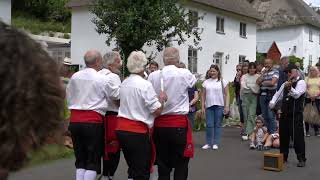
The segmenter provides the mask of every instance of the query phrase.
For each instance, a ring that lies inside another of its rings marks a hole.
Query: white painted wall
[[[6,23],[9,24],[11,24],[11,0],[0,0],[0,20],[1,20]]]
[[[233,80],[235,73],[235,67],[238,63],[239,55],[243,55],[251,61],[255,61],[256,51],[256,24],[251,20],[244,17],[231,14],[223,11],[219,11],[212,8],[204,10],[203,8],[194,7],[190,8],[198,11],[200,16],[206,13],[203,21],[199,21],[199,27],[204,29],[202,36],[201,35],[202,40],[200,43],[202,50],[198,52],[198,73],[204,74],[213,62],[213,55],[217,52],[223,52],[223,59],[222,70],[224,79],[231,81]],[[71,52],[71,56],[74,63],[84,64],[83,57],[84,54],[88,49],[95,48],[99,50],[103,53],[112,49],[112,47],[107,47],[105,44],[105,38],[102,34],[100,37],[95,30],[95,26],[91,21],[93,15],[88,12],[87,8],[83,7],[79,8],[73,8],[72,19]],[[174,43],[173,46],[177,47],[180,51],[180,55],[181,61],[185,63],[188,68],[188,46],[193,44],[191,40],[190,40],[184,44],[179,46]],[[225,18],[225,33],[224,35],[216,33],[216,18],[217,14]],[[245,39],[239,36],[240,22],[247,23],[247,38]],[[158,52],[155,60],[162,64],[162,53]],[[151,47],[143,47],[149,55],[151,51],[157,52],[155,48]],[[226,63],[226,56],[229,55],[229,59]]]
[[[320,41],[319,37],[320,33],[320,28],[319,28],[312,26],[305,25],[303,28],[303,54],[305,67],[307,67],[309,64],[309,58],[310,54],[312,58],[311,60],[312,65],[314,65],[318,62],[320,55]],[[313,36],[312,38],[312,42],[310,41],[309,40],[309,31],[311,28]]]
[[[320,48],[319,39],[320,29],[318,28],[306,25],[301,25],[297,26],[291,26],[282,28],[278,28],[263,30],[257,30],[257,42],[263,42],[276,41],[277,45],[281,52],[282,56],[287,56],[294,55],[300,58],[304,58],[304,68],[306,69],[309,64],[309,55],[312,55],[312,62],[313,66],[317,61],[320,56]],[[309,42],[309,28],[313,29],[313,42]],[[294,46],[296,46],[296,51],[294,51]]]

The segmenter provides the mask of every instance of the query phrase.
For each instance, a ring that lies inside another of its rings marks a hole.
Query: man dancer
[[[192,132],[187,117],[189,110],[188,88],[193,87],[196,82],[196,78],[189,70],[176,67],[180,60],[178,49],[171,47],[165,49],[163,59],[165,66],[161,71],[159,70],[150,74],[149,79],[158,95],[159,95],[162,90],[167,93],[168,99],[160,116],[155,120],[154,137],[157,153],[157,160],[159,180],[169,180],[172,168],[175,168],[174,177],[175,180],[183,180],[187,179],[189,158],[193,156]]]
[[[293,140],[294,144],[294,148],[297,156],[298,162],[297,167],[304,167],[306,162],[305,152],[305,148],[303,118],[303,108],[304,95],[306,91],[306,84],[304,80],[299,77],[299,71],[297,67],[290,63],[285,72],[288,74],[288,80],[284,83],[273,97],[269,104],[270,108],[274,108],[276,102],[282,100],[282,114],[279,121],[280,145],[280,153],[283,153],[284,157],[284,161],[287,162],[289,149],[290,136]]]
[[[118,166],[120,157],[120,150],[119,143],[116,137],[115,130],[117,122],[117,118],[119,107],[119,99],[112,99],[109,95],[107,99],[108,105],[106,114],[106,118],[104,124],[104,130],[105,136],[104,143],[105,149],[104,147],[103,173],[103,180],[107,180],[112,179]],[[103,58],[103,69],[98,72],[104,75],[108,78],[108,82],[111,84],[113,89],[120,89],[121,81],[119,76],[122,63],[121,57],[119,53],[115,51],[113,51],[105,54]]]
[[[96,50],[90,50],[85,54],[84,58],[87,68],[76,73],[72,76],[67,87],[67,96],[68,106],[71,112],[70,123],[69,129],[73,140],[76,160],[75,164],[76,168],[76,180],[95,180],[97,172],[100,168],[101,157],[103,150],[103,123],[105,114],[107,110],[107,98],[111,97],[115,99],[119,97],[119,89],[113,89],[106,76],[99,74],[98,72],[102,67],[102,58],[100,53]]]

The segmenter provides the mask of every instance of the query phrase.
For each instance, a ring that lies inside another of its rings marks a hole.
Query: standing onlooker
[[[264,65],[263,64],[262,62],[256,61],[256,73],[260,75],[262,74],[262,70]],[[260,102],[260,98],[258,94],[257,99],[257,105],[256,112],[256,116],[258,116],[262,114],[261,109]]]
[[[319,62],[315,64],[317,65],[316,66],[318,70],[318,72],[320,72],[320,62]],[[320,74],[319,74],[319,75],[320,75]]]
[[[287,80],[287,74],[288,73],[284,72],[287,67],[289,63],[289,57],[287,56],[285,56],[281,58],[280,63],[280,68],[278,69],[279,73],[279,77],[277,85],[277,90],[279,90],[279,89],[283,83]]]
[[[260,75],[256,74],[256,67],[255,63],[251,62],[250,62],[248,68],[249,66],[249,73],[246,74],[242,76],[241,81],[241,88],[242,106],[244,118],[244,126],[245,134],[243,134],[242,139],[244,140],[248,140],[248,134],[249,136],[252,132],[255,125],[255,120],[257,101],[257,96],[259,92],[260,88],[256,83],[256,81]]]
[[[303,70],[302,71],[300,62],[296,62],[295,65],[297,66],[299,74],[299,76],[301,79],[305,79],[305,76]]]
[[[269,103],[276,91],[277,87],[277,83],[279,78],[279,74],[278,70],[274,69],[273,66],[273,61],[270,59],[265,59],[265,65],[264,63],[265,69],[261,76],[257,79],[257,84],[260,85],[260,103],[263,117],[265,121],[268,131],[270,134],[274,133],[276,129],[275,126],[275,114],[269,107]]]
[[[319,110],[320,102],[320,78],[318,75],[318,70],[315,66],[311,66],[309,70],[309,76],[305,78],[305,79],[307,86],[307,90],[306,95],[305,104],[310,103],[315,104],[318,110]],[[309,137],[310,136],[309,129],[309,123],[305,122],[305,124],[306,136]],[[310,125],[314,127],[315,136],[319,136],[319,130],[317,125]]]
[[[188,118],[190,122],[192,129],[194,128],[195,115],[197,110],[196,104],[199,98],[199,95],[198,90],[195,86],[191,88],[188,88],[189,104],[189,109]],[[186,68],[185,64],[183,62],[179,62],[178,67],[181,68]]]
[[[202,99],[202,113],[205,113],[206,117],[206,144],[201,149],[207,149],[212,148],[215,150],[217,150],[220,143],[221,135],[221,123],[223,119],[223,114],[229,111],[228,102],[228,85],[226,81],[222,79],[220,70],[217,65],[211,65],[209,73],[210,79],[208,79],[203,82]]]
[[[240,86],[241,81],[242,71],[242,67],[239,63],[236,67],[236,70],[237,72],[233,82],[233,84],[235,88],[235,96],[239,112],[241,125],[241,127],[244,121],[243,118],[243,113],[240,96],[240,90],[241,84]],[[242,129],[240,134],[243,135],[243,131]]]

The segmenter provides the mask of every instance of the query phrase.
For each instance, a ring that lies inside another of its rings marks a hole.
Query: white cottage
[[[174,44],[172,45],[180,49],[180,53],[181,61],[185,63],[190,70],[195,73],[205,74],[210,65],[214,63],[221,66],[224,79],[232,81],[235,73],[235,66],[240,62],[247,59],[254,62],[256,55],[256,25],[259,20],[259,15],[246,0],[191,0],[185,7],[199,16],[204,16],[204,18],[198,22],[198,27],[203,28],[203,32],[201,36],[202,41],[200,43],[202,50],[189,49],[189,45],[192,45],[191,40],[180,46]],[[114,48],[112,47],[107,47],[105,43],[105,38],[102,34],[101,37],[95,30],[95,25],[90,21],[94,16],[88,10],[88,5],[92,0],[71,0],[68,5],[72,10],[71,57],[75,63],[83,64],[83,56],[86,50],[94,47],[104,53]],[[159,52],[155,60],[162,63],[161,56]],[[152,51],[156,52],[156,48],[145,48],[148,52]]]
[[[302,0],[249,0],[254,8],[263,16],[263,21],[258,23],[257,38],[257,43],[276,42],[280,51],[283,56],[288,56],[293,55],[304,59],[304,67],[305,69],[310,65],[317,63],[320,58],[320,16]]]
[[[0,20],[8,24],[11,24],[11,0],[0,0]]]

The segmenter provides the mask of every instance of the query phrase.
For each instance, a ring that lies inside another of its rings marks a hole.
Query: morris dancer
[[[150,82],[149,82],[143,78],[145,65],[148,63],[145,54],[140,51],[134,51],[129,56],[127,65],[128,69],[131,74],[128,78],[123,81],[120,88],[120,94],[121,98],[116,133],[122,149],[124,156],[129,167],[128,174],[129,179],[140,180],[149,180],[150,176],[150,166],[153,165],[152,158],[152,145],[150,137],[150,128],[152,128],[154,123],[154,117],[157,117],[162,111],[163,104],[166,99],[165,93],[160,93],[159,100]]]
[[[161,71],[159,70],[150,74],[149,79],[158,95],[163,88],[168,96],[168,100],[165,105],[161,115],[155,120],[154,137],[157,153],[157,160],[159,180],[169,180],[172,168],[175,168],[174,177],[175,180],[182,180],[187,179],[188,173],[188,165],[190,157],[194,157],[193,156],[192,132],[187,116],[189,108],[188,88],[192,88],[196,82],[195,76],[187,69],[176,68],[176,66],[179,62],[179,53],[177,49],[172,47],[164,49],[164,55],[163,59],[165,66]]]
[[[76,180],[95,180],[98,170],[100,170],[100,165],[103,149],[103,123],[105,114],[107,110],[107,103],[106,99],[109,97],[115,98],[119,98],[119,89],[113,89],[109,82],[107,77],[98,73],[98,72],[102,67],[102,58],[100,53],[96,50],[90,50],[85,54],[84,58],[87,68],[76,73],[72,76],[67,87],[67,96],[68,106],[71,111],[70,124],[69,128],[73,141],[76,160],[75,164],[76,168]]]
[[[108,102],[108,106],[106,114],[106,120],[104,124],[105,131],[104,146],[105,146],[104,150],[103,171],[103,179],[106,180],[112,179],[118,166],[120,158],[120,150],[119,143],[116,137],[115,130],[116,125],[117,121],[117,117],[119,108],[119,102],[118,98],[112,100],[112,97],[108,97],[107,102]],[[121,55],[117,52],[113,51],[105,54],[102,61],[103,63],[103,69],[98,72],[106,76],[113,89],[120,89],[121,81],[119,77],[120,71],[122,64]]]

